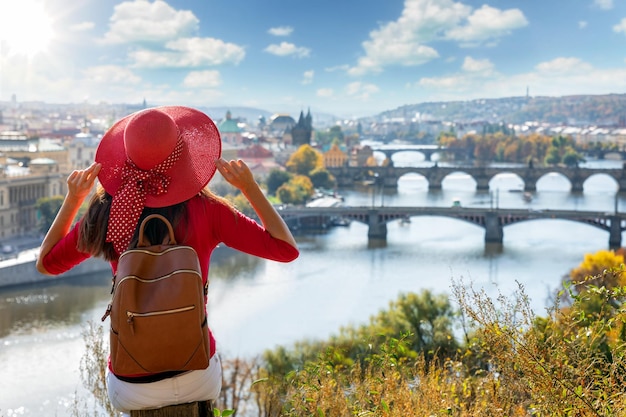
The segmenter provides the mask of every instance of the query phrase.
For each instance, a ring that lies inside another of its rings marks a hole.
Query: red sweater
[[[198,255],[202,271],[203,284],[207,283],[210,257],[212,252],[218,244],[222,243],[232,248],[251,255],[279,262],[291,262],[299,256],[299,250],[286,242],[272,237],[259,223],[222,203],[198,195],[187,202],[186,214],[175,229],[175,237],[178,243],[193,247]],[[77,246],[81,219],[62,240],[60,240],[42,260],[43,265],[50,274],[56,275],[65,272],[90,257],[90,254],[78,251]],[[212,356],[215,352],[215,341],[210,329],[209,334]],[[111,262],[112,271],[114,275],[117,267],[117,260]]]

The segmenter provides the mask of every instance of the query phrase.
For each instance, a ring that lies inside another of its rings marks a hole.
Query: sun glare
[[[20,0],[13,2],[4,1],[0,3],[0,53],[5,53],[26,55],[30,57],[42,52],[46,52],[53,35],[52,20],[46,12],[42,1],[32,0]]]

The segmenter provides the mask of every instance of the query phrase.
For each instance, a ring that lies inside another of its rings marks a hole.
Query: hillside
[[[610,126],[626,126],[626,94],[611,94],[609,95],[583,95],[556,97],[515,97],[492,99],[479,99],[468,101],[436,102],[429,102],[407,105],[381,113],[376,118],[392,118],[399,117],[412,118],[419,116],[421,120],[441,120],[461,122],[486,121],[494,123],[523,123],[528,121],[543,122],[554,124]]]

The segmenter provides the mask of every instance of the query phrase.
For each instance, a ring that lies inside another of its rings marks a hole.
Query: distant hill
[[[244,119],[251,124],[255,124],[259,118],[262,116],[269,120],[273,113],[262,109],[247,107],[240,107],[235,106],[231,107],[203,107],[199,108],[212,118],[213,120],[218,121],[222,120],[226,117],[226,113],[230,111],[233,118],[240,118]]]
[[[246,120],[249,124],[254,125],[256,124],[260,116],[263,116],[268,122],[272,116],[277,113],[257,108],[237,106],[229,107],[223,106],[221,107],[203,107],[199,108],[211,117],[214,121],[219,121],[225,118],[227,111],[230,111],[233,118],[241,118]],[[333,124],[338,118],[331,114],[311,111],[314,125],[317,128],[321,128]],[[308,109],[305,109],[287,113],[297,121],[302,110],[306,116]]]
[[[417,117],[422,121],[433,120],[442,120],[469,123],[479,121],[487,121],[493,123],[512,123],[519,124],[530,121],[579,126],[595,125],[600,126],[626,126],[626,94],[611,94],[607,95],[582,95],[555,97],[540,96],[536,97],[515,97],[492,99],[479,99],[467,101],[435,102],[428,102],[402,106],[396,109],[380,113],[376,118],[393,118],[402,117],[410,119]]]

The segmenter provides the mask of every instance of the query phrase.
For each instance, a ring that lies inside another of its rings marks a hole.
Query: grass
[[[223,358],[223,390],[217,402],[216,415],[284,417],[401,416],[455,416],[459,417],[490,416],[626,416],[626,356],[626,312],[622,306],[626,288],[589,287],[585,292],[562,291],[553,309],[544,318],[534,315],[522,284],[513,296],[491,298],[484,292],[458,281],[453,284],[453,296],[460,307],[456,320],[465,326],[465,339],[454,352],[435,352],[424,345],[415,351],[415,335],[410,332],[395,334],[369,334],[356,330],[344,332],[353,338],[348,342],[336,340],[317,345],[317,354],[309,354],[306,360],[295,360],[287,350],[280,351],[286,362],[283,367],[274,367],[261,357],[249,360]],[[89,323],[85,331],[86,353],[80,366],[84,384],[93,393],[102,415],[116,416],[108,404],[104,382],[107,353],[101,327]],[[404,324],[401,310],[408,314],[409,308],[382,313],[387,329],[392,319]],[[368,325],[380,331],[375,319]],[[421,333],[421,341],[428,340],[428,333]]]

